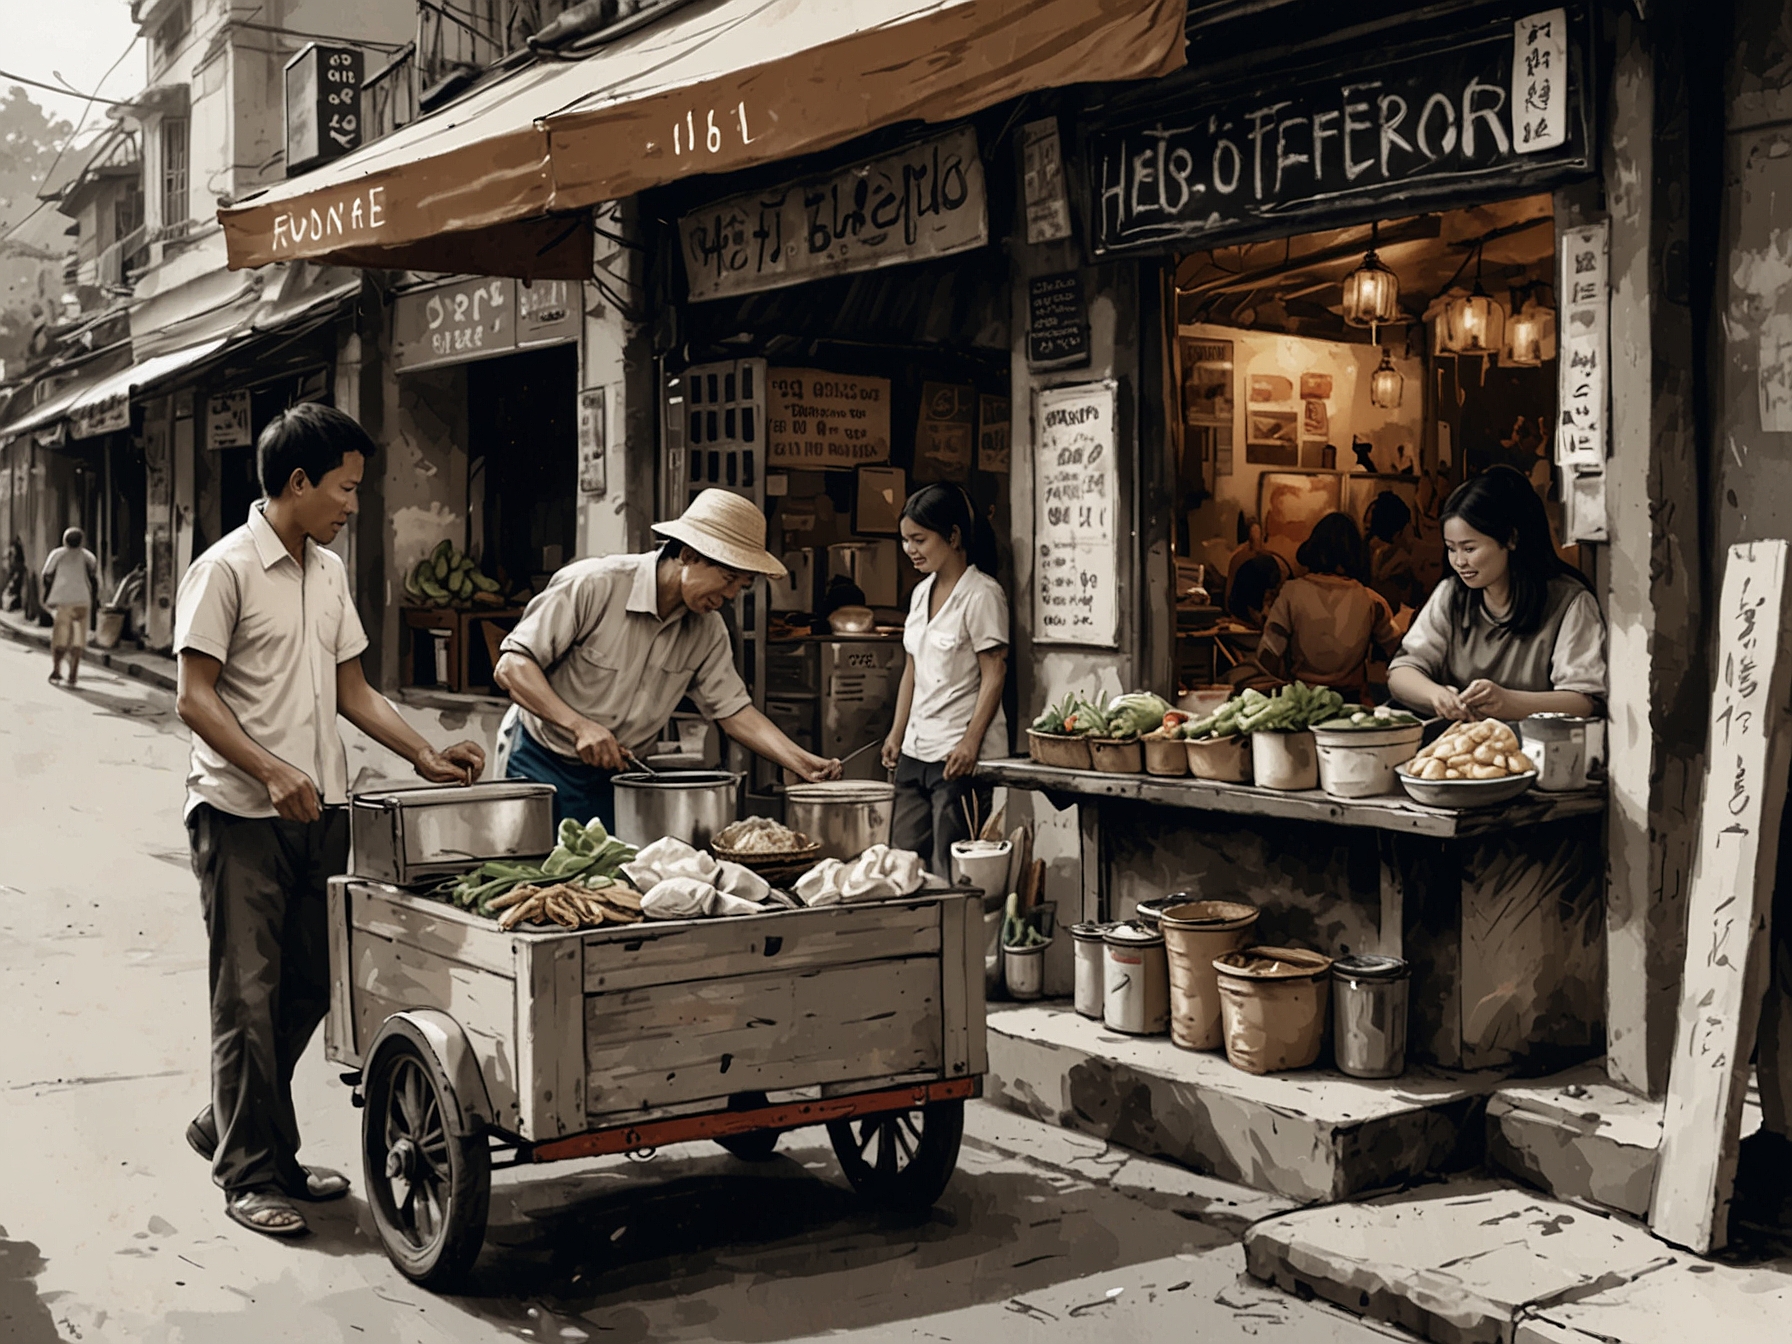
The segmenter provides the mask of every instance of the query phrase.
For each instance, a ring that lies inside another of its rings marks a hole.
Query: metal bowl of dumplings
[[[1404,790],[1414,801],[1427,806],[1454,809],[1464,809],[1494,805],[1512,800],[1529,790],[1539,777],[1536,771],[1484,780],[1447,780],[1427,781],[1408,775],[1403,766],[1396,769],[1395,774]]]

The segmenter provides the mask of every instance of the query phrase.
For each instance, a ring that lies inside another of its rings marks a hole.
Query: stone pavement
[[[83,667],[98,665],[164,690],[176,690],[177,663],[172,657],[146,652],[124,644],[110,651],[89,645],[84,654]],[[28,622],[19,612],[0,612],[0,637],[49,650],[51,628]]]

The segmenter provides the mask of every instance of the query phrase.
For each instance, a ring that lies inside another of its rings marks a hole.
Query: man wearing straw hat
[[[558,572],[502,644],[495,679],[517,705],[507,726],[507,776],[556,785],[556,820],[601,818],[608,828],[614,825],[612,777],[656,742],[679,702],[688,694],[704,717],[717,722],[730,737],[809,781],[839,778],[842,764],[803,751],[756,708],[735,664],[721,609],[759,576],[783,577],[786,568],[765,549],[766,521],[758,506],[731,492],[710,488],[700,493],[679,519],[653,526],[668,541],[655,551],[577,561]]]

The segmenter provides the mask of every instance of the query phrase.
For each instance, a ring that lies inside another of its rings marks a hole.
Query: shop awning
[[[947,122],[1036,89],[1162,76],[1184,65],[1186,0],[729,0],[698,1],[580,61],[545,61],[518,71],[334,163],[220,211],[232,269],[307,258],[355,266],[577,280],[590,274],[589,207],[693,175],[726,172],[829,148],[877,128],[911,120]]]
[[[226,344],[226,338],[219,337],[198,344],[144,359],[81,390],[62,412],[71,420],[71,436],[78,439],[126,428],[130,422],[130,401],[133,396],[150,390],[210,357]]]
[[[116,356],[103,356],[94,367],[76,372],[52,394],[28,410],[23,408],[20,397],[15,397],[12,404],[19,414],[0,426],[0,438],[10,439],[51,425],[68,414],[77,400],[112,377],[125,353],[121,346]]]

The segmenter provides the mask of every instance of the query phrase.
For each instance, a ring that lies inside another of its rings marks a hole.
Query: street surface
[[[917,1227],[880,1223],[851,1197],[821,1130],[786,1137],[776,1161],[750,1167],[705,1144],[665,1150],[646,1161],[601,1160],[495,1175],[490,1235],[471,1296],[433,1298],[399,1276],[377,1244],[359,1188],[358,1113],[315,1041],[296,1082],[306,1160],[348,1171],[358,1188],[348,1201],[309,1208],[314,1235],[298,1243],[276,1242],[230,1224],[204,1164],[184,1145],[183,1127],[207,1096],[206,943],[180,815],[187,740],[166,693],[91,667],[76,692],[46,684],[48,654],[0,639],[0,983],[6,984],[0,1062],[0,1342],[115,1341],[151,1344],[440,1344],[445,1341],[776,1341],[821,1336],[851,1340],[1265,1341],[1272,1344],[1341,1344],[1410,1337],[1243,1280],[1242,1225],[1279,1207],[1260,1196],[1140,1159],[976,1103],[957,1177],[930,1219]]]

